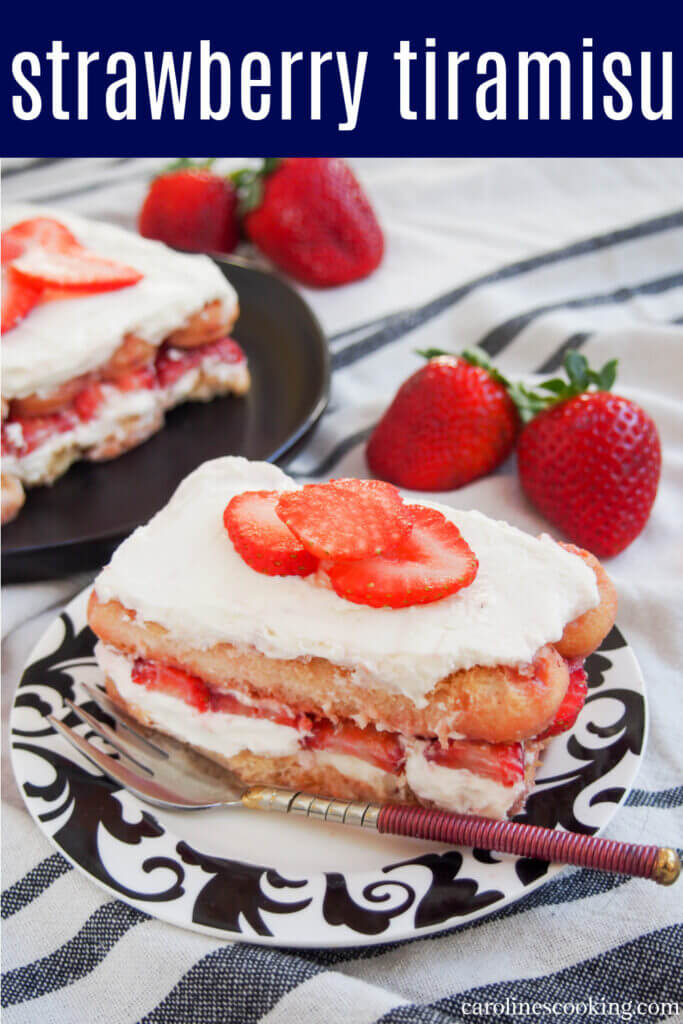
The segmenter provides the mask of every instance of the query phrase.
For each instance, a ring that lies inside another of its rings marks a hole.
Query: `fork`
[[[415,806],[380,804],[341,800],[278,787],[244,785],[236,775],[167,736],[142,726],[98,688],[83,684],[94,704],[118,724],[116,730],[66,698],[65,703],[92,732],[115,748],[119,757],[110,756],[53,715],[46,716],[56,731],[105,774],[145,802],[167,809],[190,810],[241,806],[249,809],[301,815],[323,821],[372,829],[382,833],[413,837],[647,878],[664,885],[674,884],[682,869],[677,851],[670,848],[631,844],[571,832]]]

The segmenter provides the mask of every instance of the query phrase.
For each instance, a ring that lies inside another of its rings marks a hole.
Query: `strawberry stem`
[[[177,159],[165,167],[158,176],[180,170],[193,168],[200,169],[208,169],[214,164],[217,158],[207,158],[200,161],[189,158],[183,157]]]
[[[585,356],[577,350],[568,350],[564,356],[563,365],[568,380],[556,376],[540,383],[537,389],[528,387],[518,381],[511,382],[498,371],[483,350],[475,347],[463,351],[459,356],[472,365],[486,370],[495,381],[505,387],[516,406],[523,422],[528,422],[545,409],[593,389],[597,391],[610,391],[615,382],[617,373],[618,359],[612,359],[605,363],[599,371],[590,367]],[[453,354],[435,348],[418,350],[417,354],[430,359]]]
[[[264,158],[260,167],[247,167],[238,169],[225,176],[236,188],[238,199],[238,215],[242,217],[259,206],[263,197],[263,191],[265,178],[276,170],[281,162],[281,158]],[[166,166],[157,176],[182,170],[193,169],[207,170],[215,163],[217,158],[207,158],[203,160],[196,160],[182,156]]]
[[[264,158],[261,167],[248,167],[232,172],[229,176],[237,191],[238,199],[238,214],[242,217],[259,206],[263,198],[264,184],[265,178],[278,168],[281,158]]]
[[[517,407],[523,422],[527,422],[543,410],[589,391],[610,391],[616,379],[618,360],[612,359],[605,363],[600,370],[595,370],[590,367],[585,356],[576,350],[568,350],[564,357],[563,364],[568,381],[558,376],[539,383],[537,391],[518,382],[513,383],[508,389],[510,395]]]

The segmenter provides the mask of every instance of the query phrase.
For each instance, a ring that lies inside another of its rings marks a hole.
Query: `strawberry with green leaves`
[[[584,356],[571,350],[564,359],[568,381],[554,377],[534,391],[518,386],[513,390],[524,418],[529,420],[520,435],[517,452],[519,476],[524,492],[545,517],[577,544],[600,557],[611,557],[621,552],[642,532],[650,514],[657,492],[661,468],[661,449],[658,431],[651,417],[633,401],[610,392],[616,378],[617,360],[611,360],[598,372],[591,370]]]
[[[404,383],[372,434],[366,450],[369,467],[376,476],[408,489],[422,491],[442,491],[455,489],[491,472],[511,454],[520,426],[518,411],[508,392],[508,382],[476,351],[468,351],[456,356],[432,349],[421,353],[429,360]]]
[[[505,379],[479,350],[466,351],[459,357],[432,350],[423,353],[430,361],[405,382],[373,432],[367,447],[367,462],[375,475],[410,489],[431,491],[455,489],[494,470],[512,451],[516,441],[520,483],[532,503],[571,540],[601,557],[614,556],[626,548],[644,528],[655,500],[661,468],[661,449],[657,428],[649,415],[633,401],[610,392],[616,378],[617,360],[610,360],[598,371],[591,369],[581,352],[568,351],[563,362],[567,379],[557,376],[533,388]]]
[[[213,158],[198,164],[184,157],[153,181],[139,215],[140,234],[184,250],[227,253],[235,248],[242,232],[274,265],[298,281],[313,287],[330,287],[367,277],[380,263],[384,252],[384,238],[372,207],[350,167],[339,158],[268,158],[258,167],[242,168],[225,177],[212,171]]]
[[[360,279],[374,271],[381,261],[384,250],[383,234],[370,203],[349,166],[338,158],[267,159],[259,172],[248,170],[234,177],[239,191],[244,226],[247,236],[279,268],[303,284],[315,287],[336,286]]]
[[[220,253],[229,253],[237,246],[240,234],[237,212],[237,193],[230,179],[215,173],[210,169],[213,159],[196,164],[186,158],[182,158],[152,181],[139,216],[139,231],[145,237],[158,240],[181,250]]]

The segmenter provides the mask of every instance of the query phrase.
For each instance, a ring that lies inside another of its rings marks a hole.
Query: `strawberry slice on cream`
[[[22,278],[10,264],[2,265],[2,304],[0,326],[3,335],[7,333],[21,321],[40,300],[42,288]]]
[[[101,461],[114,458],[147,439],[164,425],[166,411],[186,400],[206,401],[224,394],[244,394],[251,385],[245,354],[228,335],[238,315],[237,297],[225,277],[209,257],[183,255],[111,225],[99,224],[60,211],[53,216],[35,207],[4,207],[2,214],[2,291],[3,377],[2,386],[3,434],[3,523],[17,516],[24,502],[24,488],[54,482],[77,460]],[[171,337],[192,342],[191,361],[178,360],[171,371]],[[29,422],[37,418],[44,421],[40,426]]]
[[[15,273],[23,283],[39,288],[68,292],[75,291],[81,293],[115,290],[135,284],[142,278],[142,274],[134,268],[102,258],[76,245],[67,249],[59,250],[47,249],[37,246],[29,248],[11,264]]]

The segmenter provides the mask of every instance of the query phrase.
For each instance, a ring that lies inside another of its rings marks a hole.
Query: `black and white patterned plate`
[[[365,945],[419,936],[465,923],[518,899],[562,869],[540,861],[439,846],[277,815],[265,815],[240,809],[181,813],[152,809],[107,779],[57,735],[45,718],[50,713],[87,735],[87,730],[65,704],[66,697],[97,713],[81,684],[102,682],[93,654],[94,638],[86,623],[87,592],[83,592],[55,620],[32,653],[16,693],[11,719],[12,759],[16,778],[31,815],[55,847],[99,886],[145,912],[172,923],[222,938],[296,947]],[[608,823],[633,782],[643,754],[646,731],[646,705],[643,681],[635,657],[616,627],[587,662],[590,695],[573,730],[551,742],[521,821],[594,834]]]

